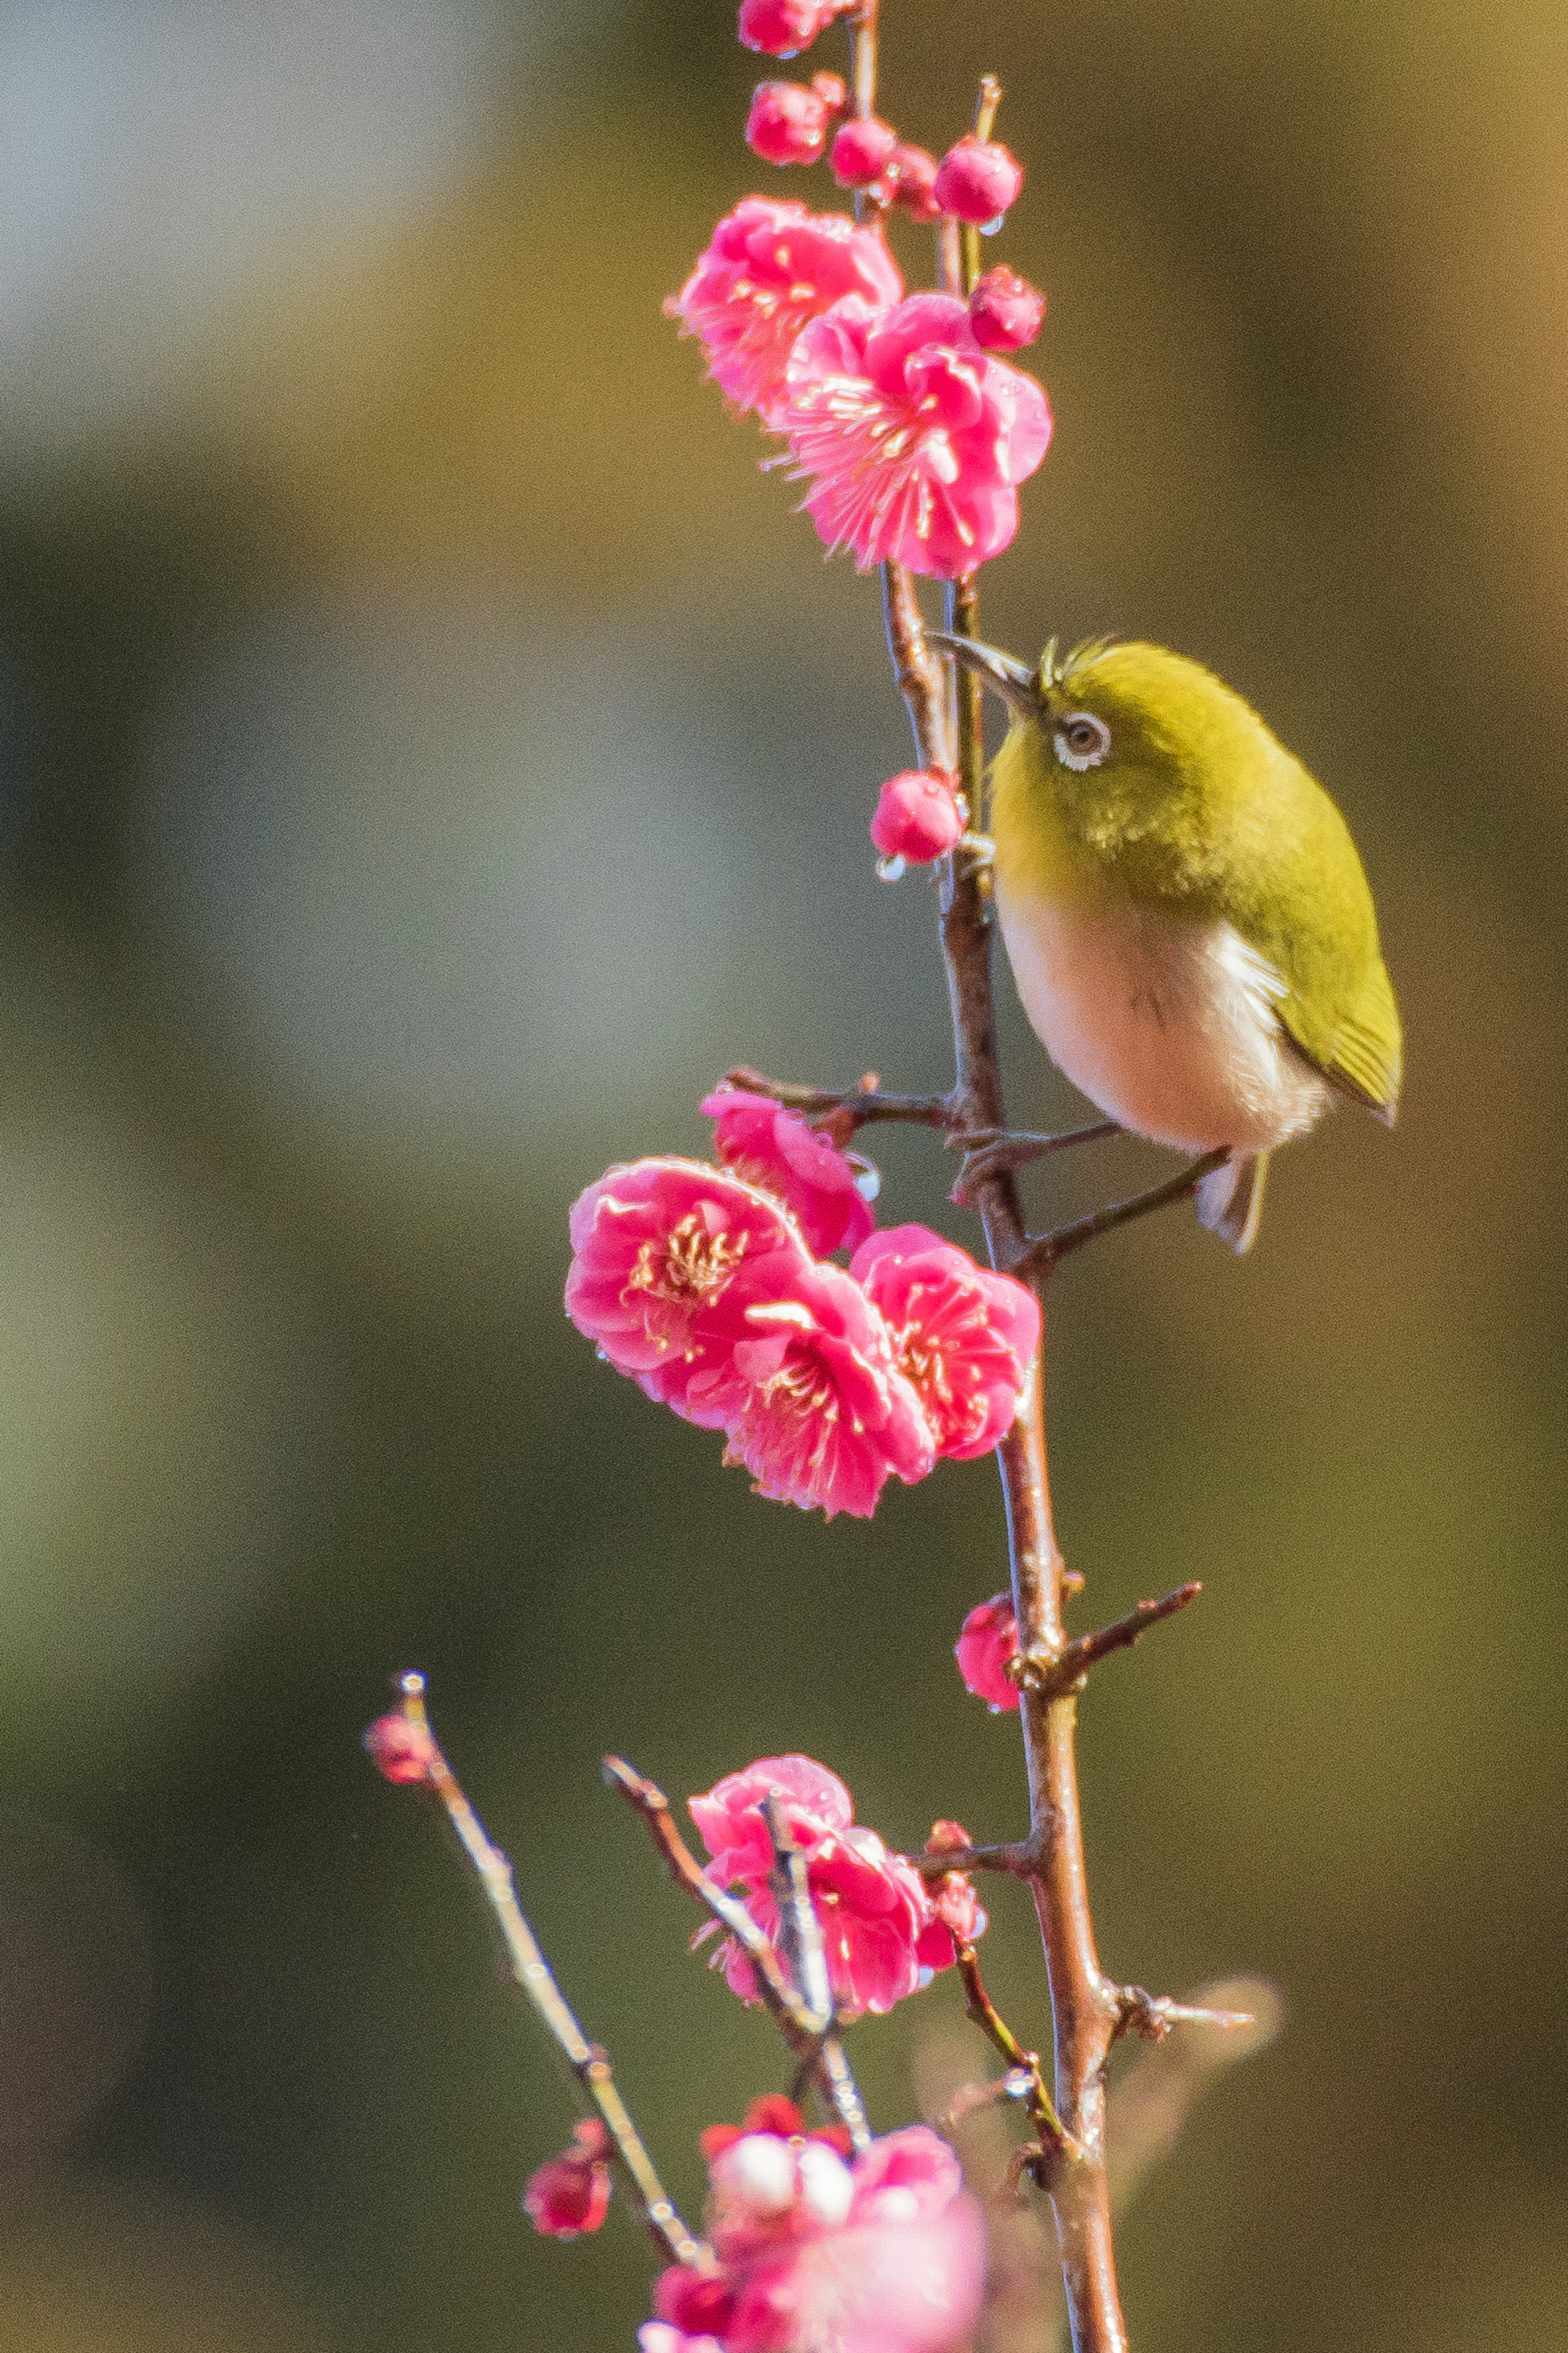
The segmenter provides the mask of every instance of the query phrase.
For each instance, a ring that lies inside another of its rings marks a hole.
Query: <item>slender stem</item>
[[[1045,2087],[1038,2054],[1026,2050],[994,2008],[984,1983],[974,1947],[954,1937],[955,1965],[964,1988],[966,2014],[985,2033],[1012,2070],[1026,2071],[1031,2082],[1026,2102],[1030,2118],[1039,2135],[1042,2151],[1051,2151],[1059,2159],[1076,2155],[1073,2140],[1059,2118]]]
[[[618,2160],[636,2189],[651,2234],[671,2261],[690,2267],[702,2267],[710,2260],[707,2248],[689,2232],[662,2186],[649,2155],[616,2084],[608,2053],[588,2039],[560,1989],[518,1901],[510,1862],[492,1842],[432,1734],[427,1777],[472,1866],[500,1933],[510,1975],[528,1999],[595,2104],[610,2134]],[[410,1724],[429,1734],[423,1674],[404,1673],[398,1683],[402,1714]]]
[[[770,1792],[762,1808],[774,1859],[769,1884],[780,1915],[780,1938],[797,1991],[812,2013],[815,2031],[823,2035],[835,2024],[835,2010],[821,1928],[811,1898],[805,1854],[793,1834],[776,1792]]]
[[[849,21],[851,57],[849,111],[856,119],[866,119],[875,112],[878,68],[878,26],[879,0],[860,0]]]
[[[735,1066],[727,1071],[719,1084],[765,1095],[786,1107],[812,1113],[845,1113],[855,1127],[877,1123],[903,1122],[945,1129],[952,1122],[952,1110],[947,1097],[891,1095],[881,1092],[876,1072],[867,1072],[855,1088],[843,1090],[824,1089],[798,1083],[775,1082],[745,1066]]]
[[[1020,1705],[1030,1809],[1028,1877],[1047,1959],[1055,2040],[1055,2108],[1075,2152],[1055,2169],[1051,2191],[1075,2353],[1124,2353],[1128,2342],[1116,2287],[1104,2147],[1104,2067],[1121,2017],[1115,1990],[1100,1971],[1089,1907],[1074,1749],[1076,1698],[1024,1689]],[[987,869],[961,845],[941,872],[940,923],[955,1048],[954,1106],[962,1131],[1005,1128],[991,974],[992,917]],[[1054,1662],[1067,1647],[1063,1618],[1068,1577],[1052,1526],[1043,1416],[1043,1338],[1013,1424],[996,1450],[1005,1504],[1015,1609],[1023,1655],[1043,1666]],[[884,565],[884,613],[894,674],[907,705],[921,764],[946,765],[946,715],[908,574]],[[1027,1248],[1016,1179],[1004,1170],[975,1187],[975,1198],[993,1265],[1018,1269]],[[977,627],[977,597],[971,584],[952,599],[954,629],[972,634]],[[964,788],[975,786],[984,752],[976,716]],[[1043,1333],[1046,1265],[1023,1269],[1042,1306]]]
[[[823,2031],[823,2016],[802,1999],[772,1943],[742,1906],[705,1873],[677,1831],[665,1792],[623,1759],[609,1755],[601,1760],[604,1778],[643,1817],[674,1878],[729,1931],[752,1964],[761,2000],[773,2016],[791,2051],[803,2061],[802,2077],[822,2076],[830,2099],[857,2151],[868,2147],[872,2137],[864,2105],[837,2033]]]
[[[1230,1155],[1223,1146],[1200,1157],[1165,1182],[1124,1201],[1108,1205],[1032,1241],[1013,1271],[1022,1279],[1026,1271],[1045,1278],[1063,1258],[1084,1245],[1145,1215],[1191,1197],[1205,1176],[1222,1166]]]
[[[994,75],[984,74],[980,81],[972,134],[981,141],[989,141],[1003,95],[1002,86]],[[963,294],[967,299],[980,275],[980,233],[978,227],[965,224],[962,237],[963,269]]]

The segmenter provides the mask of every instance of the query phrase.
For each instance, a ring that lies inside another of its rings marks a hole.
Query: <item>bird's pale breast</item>
[[[1158,910],[1091,893],[1009,892],[998,873],[996,906],[1024,1010],[1058,1066],[1084,1094],[1123,1126],[1153,1141],[1198,1154],[1224,1145],[1249,1153],[1266,1151],[1312,1126],[1332,1101],[1331,1089],[1286,1041],[1273,1007],[1283,985],[1268,964],[1226,923],[1185,923]]]

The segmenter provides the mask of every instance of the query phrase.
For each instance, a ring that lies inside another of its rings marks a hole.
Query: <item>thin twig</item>
[[[1014,2072],[1022,2071],[1030,2079],[1026,2098],[1029,2116],[1039,2137],[1042,2150],[1061,2158],[1079,2155],[1071,2137],[1059,2118],[1047,2091],[1041,2072],[1038,2053],[1026,2050],[994,2008],[984,1986],[974,1947],[954,1937],[955,1964],[964,1988],[966,2014],[985,2033]]]
[[[857,2151],[869,2146],[872,2137],[862,2100],[837,2034],[822,2032],[822,2017],[803,2000],[773,1946],[741,1904],[706,1873],[676,1829],[666,1793],[624,1759],[608,1755],[601,1760],[604,1778],[645,1820],[674,1878],[729,1931],[752,1964],[762,2001],[771,2010],[791,2051],[803,2062],[805,2077],[817,2073],[826,2083],[829,2097]]]
[[[1228,1159],[1228,1148],[1221,1146],[1199,1158],[1168,1180],[1126,1200],[1106,1206],[1046,1235],[1031,1240],[1012,1271],[1023,1280],[1029,1273],[1047,1276],[1064,1257],[1089,1242],[1147,1214],[1191,1197],[1203,1180]]]
[[[732,1088],[765,1095],[784,1107],[816,1114],[843,1113],[854,1128],[876,1123],[902,1122],[944,1129],[951,1122],[951,1109],[946,1096],[884,1094],[874,1071],[866,1073],[856,1087],[839,1091],[774,1081],[745,1066],[736,1066],[724,1072],[719,1088]]]
[[[509,1859],[491,1841],[431,1733],[425,1703],[426,1677],[411,1672],[397,1679],[404,1719],[431,1737],[427,1777],[471,1864],[500,1934],[510,1977],[527,1997],[595,2105],[611,2136],[617,2158],[637,2190],[650,2232],[671,2261],[689,2267],[702,2267],[710,2260],[706,2246],[690,2233],[666,2191],[616,2084],[607,2052],[587,2038],[563,1994],[520,1905]]]
[[[820,1924],[811,1899],[806,1856],[793,1834],[777,1793],[770,1790],[761,1807],[773,1851],[773,1866],[769,1883],[779,1911],[781,1941],[797,1991],[812,2013],[814,2032],[824,2036],[835,2024],[835,2010]]]
[[[1055,1659],[1037,1663],[1020,1654],[1019,1683],[1031,1683],[1047,1696],[1060,1696],[1081,1688],[1090,1667],[1106,1655],[1135,1644],[1146,1631],[1188,1607],[1203,1591],[1200,1581],[1190,1581],[1157,1599],[1142,1601],[1122,1618],[1069,1642]]]

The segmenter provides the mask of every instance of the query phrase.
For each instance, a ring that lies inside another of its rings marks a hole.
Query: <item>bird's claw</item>
[[[949,1198],[958,1207],[973,1207],[973,1192],[985,1183],[1012,1173],[1053,1152],[1080,1142],[1095,1141],[1118,1133],[1117,1123],[1106,1121],[1083,1129],[1047,1134],[993,1128],[962,1129],[950,1132],[945,1139],[947,1147],[963,1151],[965,1158]]]

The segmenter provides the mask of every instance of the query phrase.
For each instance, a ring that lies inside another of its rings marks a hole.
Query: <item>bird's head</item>
[[[1034,668],[987,644],[931,630],[927,638],[981,677],[1006,704],[1016,724],[1039,731],[1064,786],[1073,776],[1163,778],[1168,787],[1256,756],[1268,730],[1246,702],[1199,664],[1150,643],[1094,640],[1062,657],[1053,639]]]

